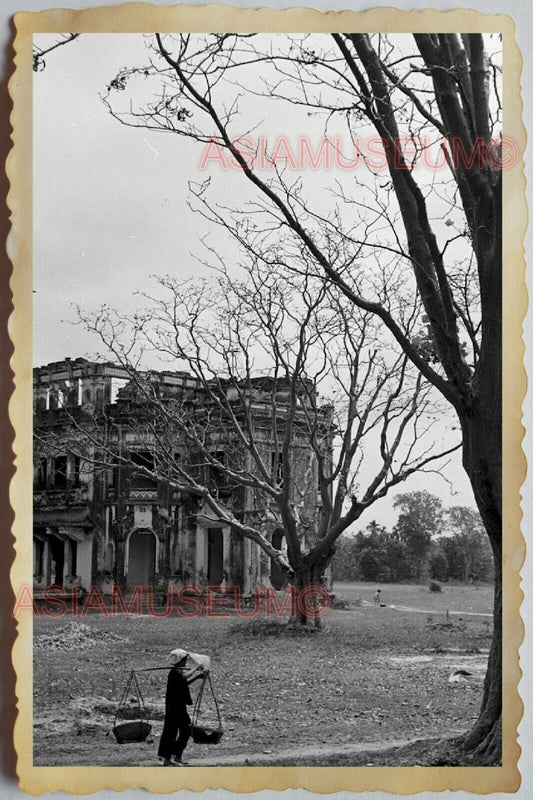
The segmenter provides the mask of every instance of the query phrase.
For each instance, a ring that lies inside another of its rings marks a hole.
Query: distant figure
[[[377,589],[374,595],[374,605],[378,606],[381,602],[381,596],[380,589]]]

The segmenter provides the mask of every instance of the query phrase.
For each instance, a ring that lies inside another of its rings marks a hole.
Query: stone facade
[[[283,575],[258,546],[237,534],[214,517],[196,496],[172,488],[168,481],[148,478],[135,469],[135,463],[148,466],[154,450],[154,441],[125,369],[112,364],[94,363],[78,357],[34,369],[34,431],[36,435],[34,474],[34,591],[36,595],[52,583],[68,589],[75,584],[86,590],[95,585],[105,594],[118,585],[126,594],[138,586],[152,586],[157,592],[186,585],[240,587],[245,594],[258,584],[283,586]],[[291,458],[296,483],[307,488],[301,501],[301,512],[307,521],[308,537],[312,537],[319,509],[317,470],[309,443],[296,437]],[[266,464],[272,456],[271,386],[267,378],[256,378],[252,383],[256,437]],[[163,397],[193,397],[198,409],[205,408],[201,386],[191,375],[178,372],[149,373]],[[242,519],[252,521],[256,502],[251,489],[229,485],[222,475],[200,475],[207,480],[215,480],[218,499]],[[96,420],[105,421],[108,440],[116,452],[126,453],[133,463],[111,466],[104,461],[96,442],[90,445],[80,433]],[[268,521],[263,529],[277,548],[283,547],[283,530]],[[226,431],[220,431],[213,445],[223,451],[229,441]],[[84,440],[84,459],[72,442],[76,435]],[[283,397],[277,404],[278,416],[283,410]],[[46,442],[53,442],[54,446],[47,449]]]

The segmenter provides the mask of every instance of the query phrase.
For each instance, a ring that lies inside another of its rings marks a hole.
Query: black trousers
[[[158,756],[168,760],[174,755],[179,760],[182,756],[185,749],[188,743],[191,733],[190,729],[191,721],[188,715],[186,716],[177,715],[170,710],[166,710],[164,725],[159,745]]]

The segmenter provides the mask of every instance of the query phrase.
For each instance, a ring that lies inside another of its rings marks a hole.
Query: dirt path
[[[200,765],[205,766],[209,765],[216,766],[228,765],[242,766],[248,763],[272,765],[281,759],[285,760],[289,757],[294,757],[295,761],[319,756],[324,757],[345,754],[357,754],[365,752],[372,753],[385,751],[393,748],[406,746],[412,742],[406,739],[399,739],[382,742],[364,742],[339,745],[331,747],[314,745],[301,747],[290,747],[290,753],[286,750],[267,752],[242,754],[238,756],[207,756],[203,758],[195,758],[189,762],[191,766]]]
[[[286,766],[288,760],[294,759],[295,765],[303,760],[348,755],[371,754],[382,753],[397,748],[401,748],[425,741],[424,737],[414,739],[394,739],[385,741],[352,743],[344,745],[328,746],[311,745],[276,751],[267,750],[260,752],[245,753],[238,755],[227,754],[222,756],[211,755],[206,755],[205,757],[187,756],[187,766],[191,767],[222,766],[241,766],[254,765],[276,766],[281,760]],[[160,761],[151,760],[144,763],[140,763],[139,766],[162,766]],[[464,730],[452,730],[447,733],[451,736],[463,734]]]
[[[392,610],[426,614],[431,615],[443,615],[447,612],[441,610],[437,611],[429,609],[425,609],[409,606],[390,604],[386,604],[380,607]],[[448,612],[450,616],[472,616],[477,617],[492,618],[492,613],[488,612],[482,612],[449,610]],[[363,605],[368,606],[373,606],[374,604],[368,601],[363,601]]]

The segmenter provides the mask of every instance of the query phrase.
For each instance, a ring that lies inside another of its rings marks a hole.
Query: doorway
[[[209,585],[218,585],[222,584],[224,576],[223,565],[223,532],[221,528],[208,528],[208,571],[207,576]]]
[[[153,586],[155,579],[155,554],[156,546],[155,535],[152,531],[146,530],[136,530],[131,535],[129,539],[127,586],[128,590],[133,591],[136,586],[142,587]]]
[[[65,562],[64,541],[53,535],[51,535],[49,541],[51,559],[50,580],[51,585],[61,586],[62,588],[64,581],[64,570]]]

